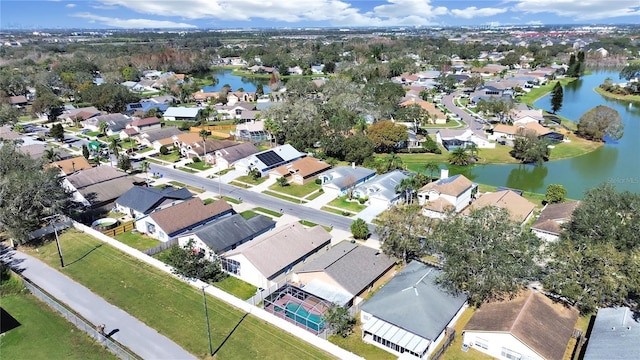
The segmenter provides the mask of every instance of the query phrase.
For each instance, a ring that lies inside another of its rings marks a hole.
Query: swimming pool
[[[311,329],[317,332],[321,331],[324,328],[325,324],[324,318],[320,315],[310,313],[300,304],[290,302],[286,304],[286,308],[285,315],[291,319],[302,325],[306,326]]]

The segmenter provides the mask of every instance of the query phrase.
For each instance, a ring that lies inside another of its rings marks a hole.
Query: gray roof
[[[98,183],[87,186],[80,189],[78,191],[87,201],[93,205],[113,201],[129,190],[134,187],[133,178],[127,177],[121,177]]]
[[[250,240],[270,229],[274,227],[276,223],[271,219],[262,215],[255,216],[249,219],[245,219],[239,214],[217,220],[204,226],[193,233],[196,236],[217,253],[219,253],[229,248],[238,243],[248,239]]]
[[[166,117],[175,117],[194,118],[197,116],[201,109],[199,108],[177,107],[170,107],[164,112],[163,116]]]
[[[640,313],[634,312],[627,307],[619,308],[604,308],[599,310],[597,314],[591,335],[588,342],[584,360],[594,360],[607,359],[611,360],[624,359],[630,359],[640,354]]]
[[[399,170],[395,170],[378,176],[366,183],[360,185],[353,191],[359,191],[365,196],[381,198],[389,201],[394,199],[398,196],[396,190],[396,186],[399,185],[402,180],[410,177],[406,172]]]
[[[236,161],[244,158],[259,152],[257,147],[251,143],[247,142],[230,147],[218,150],[217,153],[230,164]]]
[[[192,196],[191,192],[185,188],[175,189],[170,187],[163,189],[159,189],[151,187],[145,187],[137,186],[132,188],[117,199],[116,202],[119,206],[127,207],[142,213],[147,213],[154,209],[166,200],[185,200],[191,198]]]
[[[294,263],[311,253],[328,244],[331,240],[331,236],[325,229],[320,226],[316,226],[308,229],[298,223],[292,223],[277,228],[272,231],[238,247],[234,250],[229,252],[224,256],[229,257],[241,254],[267,278],[269,278],[277,274],[289,265]]]
[[[169,126],[158,129],[155,129],[143,132],[136,136],[142,139],[146,139],[151,143],[157,140],[168,138],[178,134],[183,133],[177,127],[173,126]]]
[[[326,184],[330,184],[339,189],[344,189],[370,176],[375,175],[375,170],[362,167],[339,166],[327,171],[319,175],[320,178],[327,177],[330,179]]]
[[[261,171],[279,166],[300,158],[304,156],[305,154],[298,151],[291,144],[286,144],[254,154],[253,154],[239,161],[245,164],[249,168],[255,168]],[[278,156],[283,161],[271,164],[266,164],[259,158],[263,154],[267,156],[273,154]]]
[[[464,294],[454,295],[439,287],[434,280],[442,271],[416,261],[412,261],[398,274],[365,303],[361,308],[365,312],[394,325],[431,341],[435,340],[465,303],[467,298]]]
[[[127,176],[127,174],[110,166],[102,165],[89,169],[83,170],[68,176],[65,178],[77,189],[83,188],[88,186],[118,178]]]
[[[360,246],[346,241],[338,244],[326,253],[306,265],[298,271],[298,273],[313,272],[319,272],[323,271],[337,283],[354,296],[360,293],[369,286],[395,264],[395,260],[375,249],[364,246]]]
[[[132,119],[122,114],[117,113],[113,114],[109,114],[97,116],[88,119],[80,122],[86,126],[92,126],[99,127],[100,122],[105,122],[108,126],[110,130],[114,132],[119,131],[125,128],[127,124],[131,122]]]

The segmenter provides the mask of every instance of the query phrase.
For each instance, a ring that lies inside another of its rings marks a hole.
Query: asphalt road
[[[442,100],[443,105],[450,111],[455,114],[459,116],[466,124],[465,128],[469,128],[473,130],[483,130],[483,124],[480,120],[466,112],[462,109],[456,106],[453,101],[455,97],[460,93],[454,93],[444,96]]]
[[[0,260],[7,264],[60,301],[66,304],[80,315],[94,324],[105,324],[105,333],[112,333],[111,337],[144,359],[195,359],[195,357],[167,338],[119,308],[112,305],[88,289],[37,259],[26,254],[7,248],[3,248]]]
[[[215,179],[210,179],[204,178],[178,170],[150,163],[150,172],[160,173],[165,177],[186,184],[207,190],[214,193],[218,193],[219,186],[223,196],[239,199],[243,202],[249,203],[275,211],[282,211],[287,214],[322,225],[331,226],[338,229],[350,232],[350,227],[354,219],[334,214],[297,204],[259,193],[239,188],[228,184],[220,183]],[[373,239],[377,238],[374,231],[376,226],[369,223],[369,227]]]

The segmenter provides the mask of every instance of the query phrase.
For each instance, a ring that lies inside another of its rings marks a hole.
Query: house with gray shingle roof
[[[371,205],[378,205],[386,207],[390,205],[398,203],[403,197],[403,193],[396,191],[396,188],[402,180],[410,177],[407,172],[399,170],[395,170],[385,174],[377,176],[371,180],[360,185],[353,190],[353,196],[357,198],[368,198]]]
[[[320,298],[330,301],[342,306],[360,303],[368,293],[379,286],[378,281],[386,275],[394,271],[395,260],[376,249],[345,241],[336,245],[327,252],[313,261],[306,264],[295,273],[293,279],[305,288],[304,290]]]
[[[593,328],[587,343],[587,348],[584,356],[584,360],[598,360],[602,359],[615,360],[624,360],[629,359],[640,354],[640,313],[634,311],[627,307],[621,307],[619,308],[604,308],[598,310]]]
[[[121,196],[116,201],[116,209],[120,212],[128,215],[135,219],[148,214],[155,209],[159,207],[166,206],[167,204],[180,202],[192,198],[191,192],[185,188],[176,189],[172,187],[168,187],[163,189],[159,189],[151,187],[145,187],[137,186],[132,188]]]
[[[265,216],[259,215],[246,219],[241,214],[235,214],[231,216],[218,219],[192,232],[182,235],[178,238],[180,246],[186,246],[190,241],[194,241],[192,247],[199,250],[204,256],[212,259],[214,256],[219,255],[236,248],[240,245],[248,242],[274,228],[277,222]]]
[[[328,249],[332,236],[321,226],[307,228],[298,223],[291,223],[277,228],[224,254],[221,260],[223,269],[230,274],[257,287],[268,288],[284,280],[288,274],[300,267],[307,260],[311,260]]]
[[[341,166],[333,168],[319,175],[318,177],[322,182],[323,191],[334,193],[338,196],[342,196],[346,195],[349,189],[353,189],[376,176],[375,170],[370,169],[353,165],[352,167],[345,166]]]
[[[467,296],[463,294],[453,294],[437,285],[436,278],[442,271],[416,261],[412,261],[399,273],[361,306],[361,316],[363,341],[374,345],[405,359],[427,359],[431,353],[439,347],[439,343],[445,338],[446,329],[453,326],[466,307]]]

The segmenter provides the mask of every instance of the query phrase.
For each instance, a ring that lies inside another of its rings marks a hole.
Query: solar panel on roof
[[[268,152],[256,154],[255,156],[262,162],[267,166],[271,166],[280,163],[284,161],[284,159],[282,158],[277,154],[273,151],[268,151]]]

